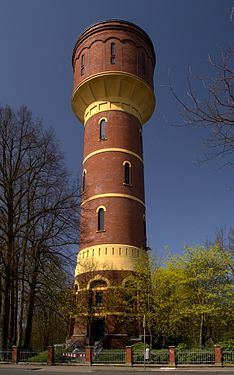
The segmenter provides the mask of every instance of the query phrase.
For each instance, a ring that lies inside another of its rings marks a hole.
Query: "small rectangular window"
[[[115,64],[116,47],[115,43],[111,43],[111,49],[110,53],[111,51],[111,56],[110,60],[111,64]]]

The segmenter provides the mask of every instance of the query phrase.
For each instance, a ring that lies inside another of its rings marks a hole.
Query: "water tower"
[[[73,111],[84,126],[84,140],[80,234],[80,247],[75,274],[75,290],[78,302],[84,300],[84,294],[88,295],[86,302],[92,309],[92,319],[87,317],[87,313],[74,318],[71,328],[71,340],[86,344],[88,337],[92,342],[103,340],[106,346],[123,346],[129,342],[129,336],[124,323],[117,319],[119,312],[108,312],[107,299],[113,289],[120,285],[124,286],[129,276],[134,270],[135,265],[139,258],[147,249],[146,234],[146,222],[144,188],[144,168],[142,138],[142,126],[152,115],[155,105],[153,78],[155,59],[154,47],[148,35],[139,27],[132,23],[120,20],[109,20],[92,25],[79,37],[74,48],[72,60],[74,75],[74,88],[72,102]]]

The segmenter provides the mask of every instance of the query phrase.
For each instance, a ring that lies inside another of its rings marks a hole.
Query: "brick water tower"
[[[123,321],[118,318],[120,311],[108,311],[108,301],[114,289],[125,284],[132,272],[138,259],[147,249],[144,186],[144,168],[142,142],[142,126],[150,117],[154,111],[155,103],[153,84],[153,75],[155,63],[154,47],[148,35],[139,27],[132,23],[120,20],[108,20],[89,27],[79,38],[74,48],[72,59],[74,75],[74,90],[72,100],[73,111],[84,126],[83,177],[80,232],[80,247],[75,274],[75,288],[78,310],[77,316],[72,319],[71,332],[71,340],[85,344],[102,340],[106,346],[123,346],[129,342],[129,334]]]

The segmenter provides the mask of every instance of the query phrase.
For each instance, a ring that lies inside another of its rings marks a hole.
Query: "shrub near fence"
[[[152,349],[151,351],[150,349],[150,354],[149,359],[145,360],[146,365],[147,364],[151,364],[166,365],[168,364],[168,351],[167,349],[163,349],[159,350]],[[133,363],[138,364],[143,364],[144,362],[144,351],[142,350],[133,350]]]
[[[95,365],[95,363],[109,364],[107,363],[114,364],[124,364],[125,362],[125,349],[104,349],[98,352],[93,351],[92,357],[92,361]]]
[[[226,365],[234,365],[234,351],[228,351],[226,350],[222,352],[223,360],[223,364]]]
[[[188,350],[180,351],[176,352],[176,363],[179,365],[214,365],[215,363],[215,357],[214,350],[212,351],[203,350],[197,349],[193,349],[195,350]]]

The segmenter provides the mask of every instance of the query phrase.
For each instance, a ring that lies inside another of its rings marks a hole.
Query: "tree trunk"
[[[34,270],[33,274],[32,281],[30,288],[29,300],[28,305],[28,310],[26,327],[25,334],[24,344],[24,348],[30,348],[31,337],[33,318],[35,302],[35,298],[37,281],[37,271],[38,273],[37,266]]]
[[[204,342],[204,320],[205,322],[204,318],[204,314],[202,314],[200,320],[200,325],[199,340],[199,347],[202,348],[203,348],[205,343]]]

